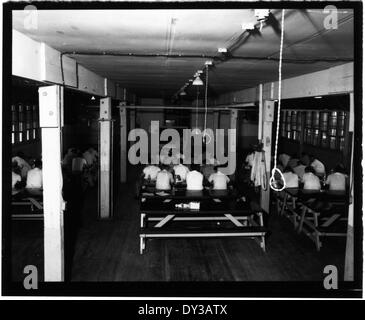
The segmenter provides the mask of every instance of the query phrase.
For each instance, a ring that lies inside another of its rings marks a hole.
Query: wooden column
[[[271,173],[271,163],[272,137],[272,124],[274,117],[274,101],[264,101],[263,105],[262,116],[262,136],[263,150],[265,153],[266,177],[267,177],[266,185],[266,189],[261,189],[260,204],[262,209],[269,213],[270,207],[270,190],[269,181]]]
[[[112,217],[113,207],[113,197],[112,193],[113,189],[111,173],[112,171],[112,151],[113,145],[112,140],[112,129],[111,98],[107,97],[100,100],[99,138],[99,146],[100,154],[99,158],[100,164],[99,191],[99,219],[107,219]]]
[[[126,103],[122,101],[119,105],[120,123],[120,182],[122,183],[126,183],[127,179],[127,144],[128,140],[127,125],[127,116]]]
[[[354,148],[354,97],[353,93],[350,93],[350,110],[349,129],[349,133],[351,137],[351,151],[350,174],[349,180],[350,182],[350,203],[348,211],[348,217],[347,238],[346,245],[345,262],[344,279],[346,281],[354,281],[354,219],[354,201],[353,182],[353,177],[354,173],[353,170]]]
[[[236,166],[237,162],[237,124],[238,114],[238,110],[231,110],[230,121],[230,129],[236,129],[236,134],[234,138],[230,144],[228,145],[229,151],[235,154],[235,161],[234,166]],[[236,169],[238,168],[235,168],[235,173],[231,176],[234,177],[235,177]]]
[[[258,138],[259,142],[262,142],[262,133],[263,115],[263,84],[260,84],[259,87],[259,111],[258,128]]]
[[[61,129],[63,117],[62,115],[63,109],[62,105],[63,101],[63,87],[57,85],[39,88],[39,114],[41,131],[42,137],[41,142],[42,146],[43,178],[44,235],[44,281],[64,281],[64,221],[63,212],[65,207],[62,195],[62,188],[63,182],[61,168]]]

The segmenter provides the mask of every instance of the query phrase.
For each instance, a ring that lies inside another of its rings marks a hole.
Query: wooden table
[[[265,251],[265,238],[266,230],[264,227],[262,212],[256,212],[252,211],[248,203],[239,198],[235,190],[211,190],[205,189],[201,191],[189,191],[182,189],[177,190],[175,189],[162,195],[158,190],[145,190],[141,191],[140,208],[140,254],[144,252],[146,240],[152,238],[226,237],[246,237],[255,238],[259,243],[262,249]],[[198,203],[198,208],[194,209],[187,207],[190,202]],[[179,208],[177,207],[185,204],[186,208]],[[208,222],[208,226],[204,225]]]
[[[12,220],[43,220],[43,192],[38,190],[33,190],[21,189],[19,190],[12,190],[12,200],[11,205],[12,209],[11,216]],[[29,212],[17,212],[17,207],[29,207]]]

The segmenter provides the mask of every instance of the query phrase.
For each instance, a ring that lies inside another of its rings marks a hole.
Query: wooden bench
[[[321,206],[317,206],[317,202],[310,202],[312,203],[303,204],[302,209],[299,226],[298,233],[304,232],[309,238],[315,242],[316,248],[319,252],[322,246],[321,237],[331,236],[334,237],[347,237],[347,223],[342,226],[343,230],[334,230],[336,225],[340,227],[340,222],[347,221],[348,211],[348,207],[347,203],[340,203],[336,202],[334,203],[326,202]],[[324,207],[327,205],[331,207],[328,208]]]

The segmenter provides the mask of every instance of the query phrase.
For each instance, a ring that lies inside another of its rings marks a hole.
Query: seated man
[[[86,160],[87,164],[87,165],[92,166],[97,160],[98,154],[96,150],[94,148],[90,147],[83,153],[83,158]]]
[[[321,188],[321,184],[319,179],[318,176],[315,175],[314,168],[310,166],[308,166],[305,168],[305,172],[303,176],[302,181],[304,184],[303,189],[306,190],[320,190]]]
[[[215,173],[211,174],[209,178],[208,179],[209,182],[213,184],[213,189],[216,190],[226,190],[227,188],[227,184],[230,180],[229,177],[224,174],[220,171],[218,167],[214,167]]]
[[[72,173],[75,174],[82,174],[87,165],[87,163],[82,154],[78,149],[77,154],[73,159],[72,162]]]
[[[302,151],[300,160],[302,164],[306,166],[310,165],[310,159],[307,153],[303,152]]]
[[[162,165],[162,170],[157,173],[156,182],[156,189],[159,190],[169,190],[171,189],[171,185],[173,182],[174,181],[172,173],[168,170],[168,166],[166,165]]]
[[[333,171],[327,178],[325,182],[325,184],[329,186],[329,190],[344,191],[346,191],[347,181],[348,176],[345,174],[343,166],[339,165],[337,165]]]
[[[21,182],[22,178],[21,180],[20,170],[19,167],[18,167],[16,162],[13,162],[12,177],[12,189],[15,189],[15,187],[17,184],[17,183]]]
[[[176,182],[182,182],[186,181],[186,176],[189,171],[188,167],[181,163],[179,164],[174,166],[173,168],[174,174],[176,178]]]
[[[290,155],[283,153],[284,154],[280,154],[278,158],[279,162],[281,162],[283,166],[284,170],[287,167],[288,163],[291,158]]]
[[[31,168],[30,164],[25,160],[24,161],[25,156],[23,152],[17,152],[16,156],[12,158],[12,162],[16,162],[21,171],[20,176],[21,174],[22,179],[26,179],[27,175],[27,173]]]
[[[157,175],[161,170],[158,166],[154,165],[147,165],[143,170],[143,178],[146,180],[152,181],[156,181],[157,177]]]
[[[299,179],[302,179],[303,175],[304,175],[306,166],[303,164],[301,160],[300,159],[297,166],[293,168],[295,174],[296,173],[298,175]]]
[[[299,162],[298,156],[294,153],[293,153],[289,161],[287,166],[291,168],[296,168],[294,167],[298,166],[298,162]]]
[[[28,171],[27,175],[26,184],[26,188],[28,192],[33,193],[41,193],[41,191],[43,187],[42,166],[42,162],[38,159],[34,161],[33,167],[32,169]]]
[[[189,172],[186,177],[187,189],[188,190],[192,191],[196,191],[203,190],[203,175],[199,170],[199,166],[195,165],[192,165],[191,169],[193,170]]]
[[[299,180],[298,175],[294,173],[293,169],[289,166],[285,169],[285,170],[283,174],[284,180],[285,178],[286,188],[298,188],[299,184]]]
[[[310,155],[310,159],[311,163],[310,165],[314,168],[315,174],[321,177],[324,177],[325,175],[325,167],[323,163],[317,159],[312,155]]]

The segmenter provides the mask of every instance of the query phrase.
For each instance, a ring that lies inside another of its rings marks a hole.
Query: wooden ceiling
[[[206,10],[182,9],[178,10],[38,10],[38,29],[24,29],[24,11],[13,11],[13,28],[36,40],[41,41],[62,52],[66,52],[80,64],[101,75],[116,81],[141,97],[169,98],[181,88],[193,75],[198,69],[202,69],[206,60],[214,59],[215,64],[209,73],[209,94],[217,94],[252,87],[265,82],[277,80],[278,74],[278,57],[280,38],[281,10],[272,10],[268,21],[263,23],[261,30],[255,19],[253,10],[243,9],[218,10],[214,9]],[[338,13],[338,29],[325,29],[324,20],[327,15],[321,9],[305,10],[288,9],[285,13],[285,22],[283,78],[291,77],[320,70],[353,60],[353,13],[351,9],[341,9]],[[242,23],[256,21],[257,28],[255,32],[250,33],[242,29]],[[229,48],[230,55],[225,56],[217,52],[217,48]]]

